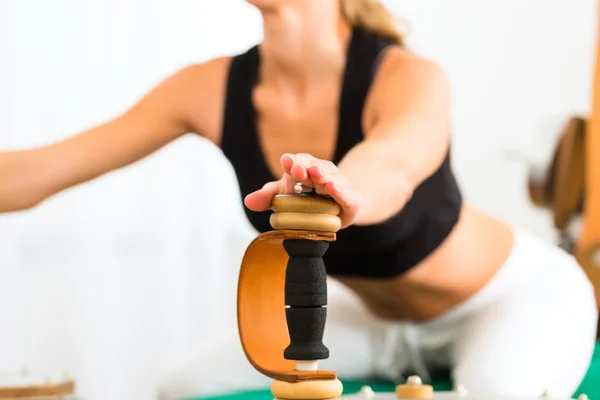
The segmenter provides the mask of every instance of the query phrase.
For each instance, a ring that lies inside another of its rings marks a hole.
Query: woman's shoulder
[[[222,77],[228,74],[229,70],[236,64],[245,64],[254,62],[258,55],[258,45],[251,47],[244,51],[211,58],[201,62],[190,64],[182,68],[179,73],[194,76],[198,79],[208,79]]]
[[[209,83],[220,76],[223,76],[226,72],[234,56],[222,56],[213,58],[204,61],[186,65],[179,69],[176,74],[183,80],[189,83],[204,84]]]
[[[437,99],[445,103],[449,102],[450,94],[450,81],[443,67],[435,61],[415,53],[403,47],[394,45],[387,48],[381,57],[378,69],[373,81],[369,96],[368,106],[371,110],[375,110],[386,105],[395,104],[407,104],[422,101],[432,102]]]
[[[184,102],[186,106],[185,112],[190,121],[190,129],[218,145],[220,144],[223,119],[228,87],[233,79],[245,79],[247,73],[253,69],[256,63],[257,45],[243,52],[221,56],[185,66],[176,72],[174,79],[180,87],[179,93],[186,98]]]
[[[164,82],[171,87],[170,93],[175,93],[178,98],[178,103],[182,105],[181,115],[188,123],[190,132],[196,133],[216,143],[218,142],[221,122],[219,116],[224,105],[224,93],[230,64],[234,56],[220,56],[196,63],[186,65],[178,69]]]
[[[448,84],[449,80],[445,71],[441,65],[435,61],[431,59],[415,53],[404,47],[395,45],[389,47],[382,56],[379,70],[377,76],[377,80],[380,81],[382,86],[395,85],[399,84],[403,86],[411,83],[435,85],[438,88],[445,88]]]

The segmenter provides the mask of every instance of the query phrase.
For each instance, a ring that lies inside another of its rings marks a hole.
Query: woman
[[[588,367],[594,343],[597,314],[592,287],[572,257],[475,209],[463,200],[452,173],[449,157],[449,91],[447,79],[436,65],[407,51],[389,13],[377,0],[247,0],[260,9],[264,22],[264,42],[241,55],[219,58],[185,68],[164,81],[120,117],[65,141],[41,148],[0,154],[0,212],[31,208],[56,193],[139,160],[187,132],[195,132],[220,146],[236,171],[250,221],[258,231],[270,230],[267,211],[271,198],[300,182],[340,202],[344,229],[325,257],[329,274],[352,291],[352,296],[331,299],[324,341],[332,354],[322,367],[337,371],[342,378],[375,378],[400,379],[412,370],[425,379],[438,368],[450,368],[454,382],[477,394],[537,396],[547,389],[556,395],[569,396],[577,389]],[[259,387],[270,383],[246,363],[233,326],[229,337],[218,338],[171,375],[161,387],[164,399]]]

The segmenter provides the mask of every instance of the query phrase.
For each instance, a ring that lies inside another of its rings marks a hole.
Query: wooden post
[[[600,1],[598,1],[596,13],[598,22],[596,48],[596,63],[592,95],[592,102],[588,124],[585,137],[585,186],[583,206],[583,231],[577,241],[577,249],[576,254],[577,258],[596,288],[597,302],[600,308]]]

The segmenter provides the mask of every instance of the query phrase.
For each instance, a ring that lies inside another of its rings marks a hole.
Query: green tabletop
[[[600,400],[600,342],[598,342],[594,356],[586,377],[577,391],[574,395],[575,398],[580,394],[584,393],[592,400]],[[238,393],[230,393],[208,398],[188,399],[192,400],[273,400],[273,397],[268,387],[262,390],[249,391]],[[344,387],[344,394],[350,394],[358,392],[363,385],[370,385],[374,391],[394,391],[395,387],[394,383],[388,382],[358,381],[343,381]],[[451,390],[452,386],[451,382],[447,380],[433,381],[434,390],[443,391]]]

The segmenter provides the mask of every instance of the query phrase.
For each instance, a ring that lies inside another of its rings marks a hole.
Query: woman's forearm
[[[443,71],[433,63],[400,51],[388,54],[387,60],[380,73],[379,85],[375,85],[372,93],[376,93],[371,101],[374,110],[373,125],[365,131],[365,139],[353,148],[339,164],[339,168],[344,175],[362,195],[363,203],[358,212],[358,224],[371,224],[384,221],[400,211],[411,197],[414,189],[438,169],[447,153],[450,141],[449,120],[450,90],[448,79]]]
[[[40,187],[36,183],[35,164],[32,163],[33,158],[28,156],[28,152],[0,152],[0,212],[7,212],[23,210],[33,207],[43,200],[42,191]]]
[[[352,148],[338,166],[340,170],[362,195],[362,204],[355,225],[368,225],[383,222],[401,210],[412,196],[413,188],[409,174],[398,161],[400,157],[394,148],[381,141],[366,141]]]

